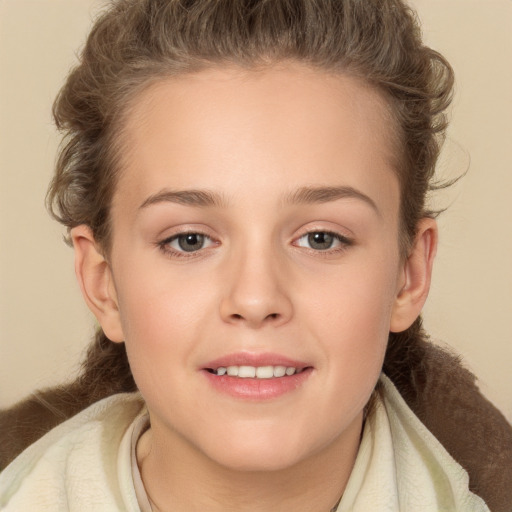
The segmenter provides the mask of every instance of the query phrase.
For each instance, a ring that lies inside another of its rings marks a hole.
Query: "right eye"
[[[158,243],[163,251],[173,253],[193,253],[211,246],[214,244],[213,240],[205,234],[194,232],[187,232],[174,235]]]

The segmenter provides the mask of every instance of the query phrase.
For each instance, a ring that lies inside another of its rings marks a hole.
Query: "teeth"
[[[256,375],[256,369],[255,367],[247,366],[240,366],[238,369],[238,377],[243,378],[254,378]]]
[[[238,369],[240,369],[236,366],[231,366],[227,368],[227,375],[230,376],[238,376]]]
[[[273,372],[275,377],[283,377],[286,373],[286,367],[284,366],[275,366]]]
[[[249,366],[229,366],[227,367],[218,367],[213,373],[220,376],[225,375],[242,378],[249,378],[268,379],[276,377],[281,377],[294,375],[295,373],[299,373],[303,370],[294,367],[276,366],[263,366],[259,367]]]
[[[257,367],[255,373],[257,378],[262,379],[266,379],[273,378],[274,376],[274,370],[272,366],[266,366],[262,367]]]

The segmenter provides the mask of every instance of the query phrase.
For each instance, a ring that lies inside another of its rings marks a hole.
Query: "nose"
[[[223,320],[227,323],[245,325],[253,329],[262,327],[266,325],[280,326],[288,322],[293,314],[293,307],[289,292],[291,283],[289,279],[285,261],[270,250],[254,252],[246,251],[235,260],[230,261],[225,283],[226,287],[220,306],[220,313]]]

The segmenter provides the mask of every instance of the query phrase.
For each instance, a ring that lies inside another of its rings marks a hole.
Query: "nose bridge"
[[[268,238],[256,236],[237,247],[233,247],[227,263],[229,276],[221,306],[221,314],[224,320],[231,322],[245,323],[252,327],[257,327],[265,323],[281,324],[286,322],[292,315],[292,303],[288,291],[286,276],[286,263],[281,253]]]

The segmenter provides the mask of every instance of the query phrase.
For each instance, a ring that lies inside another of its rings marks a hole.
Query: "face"
[[[149,409],[155,440],[189,449],[225,467],[249,470],[285,468],[343,446],[361,427],[362,412],[380,374],[396,298],[403,283],[398,246],[399,186],[392,167],[393,153],[386,104],[377,93],[352,77],[328,75],[293,63],[260,71],[214,69],[153,84],[137,101],[129,114],[125,132],[126,151],[112,206],[113,239],[110,257],[113,293],[119,312],[119,329],[126,344],[134,377]]]

